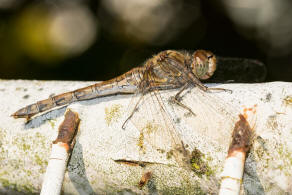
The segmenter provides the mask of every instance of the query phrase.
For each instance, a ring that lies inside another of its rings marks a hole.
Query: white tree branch
[[[277,194],[287,192],[292,193],[292,83],[274,82],[275,83],[251,84],[221,84],[215,86],[233,90],[233,94],[225,93],[216,93],[216,98],[210,100],[222,100],[221,107],[217,114],[215,109],[207,112],[204,116],[199,107],[209,108],[213,106],[205,106],[205,102],[191,106],[197,117],[189,116],[185,110],[174,105],[164,104],[171,110],[179,110],[175,115],[169,114],[181,122],[174,122],[186,147],[195,157],[192,162],[195,171],[191,172],[179,167],[172,158],[168,158],[172,151],[157,151],[142,153],[140,149],[142,136],[131,123],[124,131],[121,127],[128,115],[128,106],[131,100],[131,95],[123,96],[119,95],[78,102],[70,105],[79,115],[81,121],[74,149],[65,176],[62,191],[66,194],[102,194],[106,193],[111,194],[119,192],[186,194],[213,193],[218,193],[220,182],[220,176],[231,139],[232,128],[226,126],[230,121],[228,117],[239,113],[231,113],[228,107],[234,105],[233,107],[257,105],[257,120],[251,148],[246,160],[241,191],[253,194]],[[39,193],[49,158],[52,141],[56,139],[58,132],[58,127],[63,120],[65,108],[58,109],[39,116],[25,125],[25,120],[13,118],[9,115],[22,107],[40,100],[48,98],[52,93],[56,94],[69,91],[92,84],[94,82],[26,81],[21,80],[15,81],[0,80],[0,87],[0,192],[5,194]],[[187,106],[197,99],[186,93],[182,100]],[[142,187],[139,183],[146,172],[151,172],[151,178],[146,178],[147,183]],[[146,167],[138,166],[139,162],[145,163]],[[169,93],[173,95],[176,91],[169,91],[162,94]],[[206,123],[206,126],[201,125],[200,120]],[[225,111],[228,110],[227,114],[219,115]]]

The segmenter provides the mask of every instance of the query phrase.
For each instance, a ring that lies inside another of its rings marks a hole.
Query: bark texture
[[[131,95],[106,97],[74,103],[69,106],[78,113],[81,121],[75,144],[65,177],[62,190],[64,194],[136,194],[191,194],[218,193],[220,181],[220,176],[236,120],[239,120],[237,111],[251,105],[257,105],[257,120],[251,148],[246,160],[241,193],[252,194],[277,194],[292,193],[292,83],[274,82],[273,83],[251,84],[219,84],[215,86],[231,89],[233,93],[216,93],[213,99],[211,93],[204,102],[193,104],[197,99],[188,92],[183,96],[183,102],[191,107],[197,116],[190,116],[186,110],[169,103],[164,103],[188,151],[195,157],[192,159],[193,173],[182,168],[171,157],[171,151],[155,150],[142,141],[148,135],[142,135],[131,123],[127,125],[125,130],[121,128],[130,111],[128,106],[131,102]],[[15,119],[9,116],[19,108],[46,98],[51,95],[65,92],[89,85],[94,82],[83,82],[0,80],[0,193],[10,194],[39,193],[49,157],[52,142],[58,136],[58,128],[64,118],[65,108],[60,108],[41,115],[27,123],[22,119]],[[151,172],[151,176],[143,187],[139,184],[145,172]],[[162,99],[168,95],[174,95],[178,90],[162,92]],[[206,114],[202,114],[207,108],[214,108]],[[141,143],[146,148],[146,152],[141,152]],[[204,105],[207,101],[211,101],[211,106]],[[215,105],[221,106],[216,110]]]

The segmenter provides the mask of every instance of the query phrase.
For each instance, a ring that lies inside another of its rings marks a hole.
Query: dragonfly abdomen
[[[86,100],[95,98],[100,97],[118,94],[133,94],[138,90],[138,86],[141,80],[143,73],[143,68],[135,68],[130,71],[120,76],[110,80],[98,83],[82,88],[69,92],[50,97],[50,98],[43,100],[37,102],[20,109],[10,116],[12,116],[15,118],[27,118],[28,120],[33,116],[37,114],[57,107],[66,105],[76,101]]]

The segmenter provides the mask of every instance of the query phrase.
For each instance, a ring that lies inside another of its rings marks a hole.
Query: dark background
[[[168,49],[187,50],[206,49],[222,56],[258,59],[266,64],[268,72],[266,81],[292,81],[292,3],[288,0],[245,1],[237,0],[224,0],[220,1],[208,0],[197,1],[193,0],[110,0],[96,1],[92,0],[52,1],[2,0],[0,6],[0,79],[7,79],[70,80],[106,80],[119,75],[142,63],[148,58],[160,51]]]

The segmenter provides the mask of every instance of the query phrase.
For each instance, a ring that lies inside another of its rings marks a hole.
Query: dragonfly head
[[[212,52],[204,50],[198,50],[194,52],[192,56],[192,60],[191,67],[193,72],[199,79],[204,80],[210,78],[214,73],[216,69],[216,58],[214,54]]]

